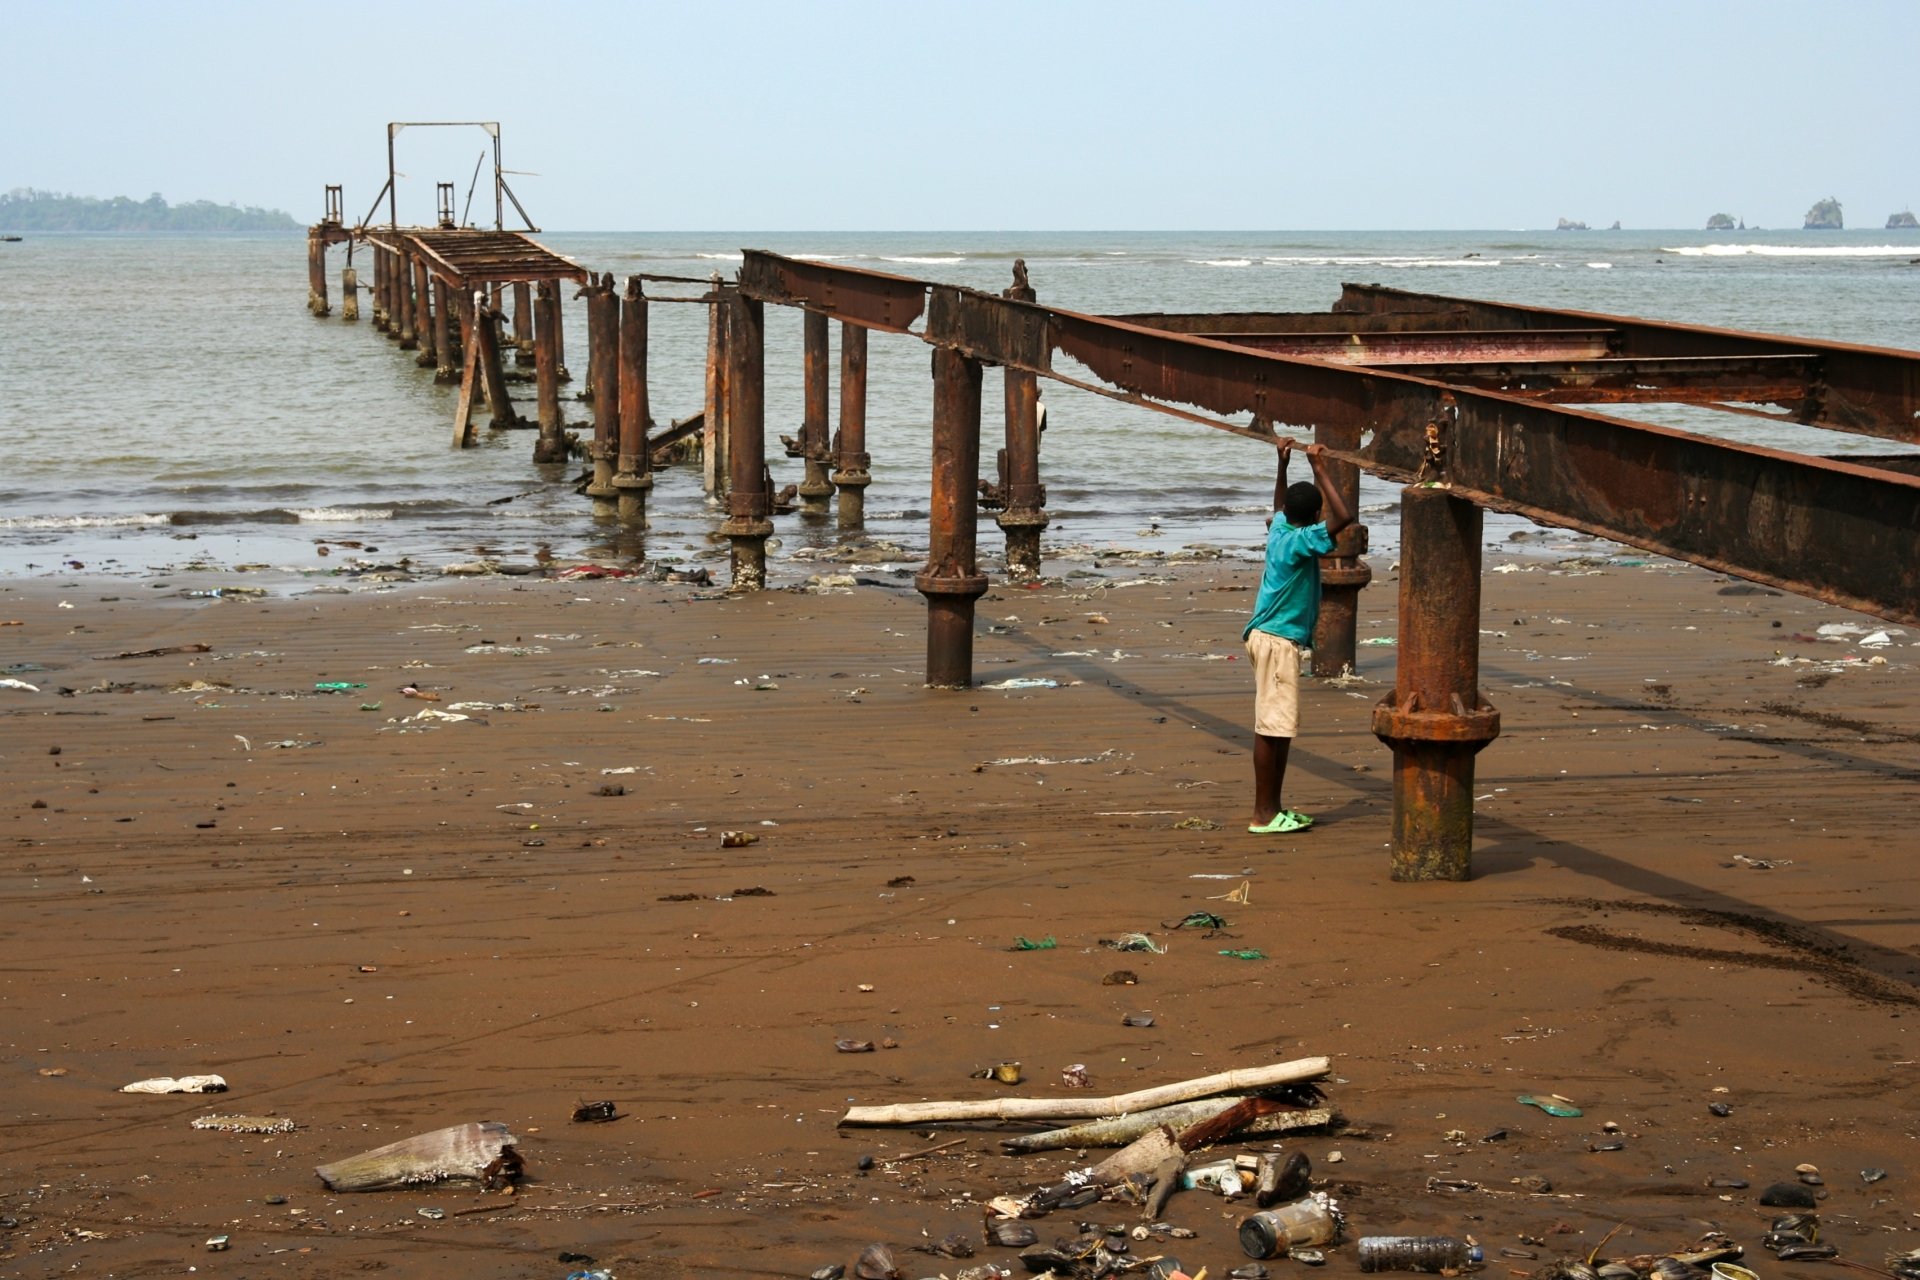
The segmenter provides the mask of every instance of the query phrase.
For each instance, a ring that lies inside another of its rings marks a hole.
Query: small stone
[[[1817,1207],[1817,1200],[1811,1191],[1802,1186],[1788,1183],[1775,1183],[1767,1187],[1760,1196],[1759,1203],[1766,1207],[1802,1209],[1813,1209]]]
[[[274,1206],[285,1205],[288,1201],[286,1195],[268,1195],[264,1199],[265,1204]]]
[[[1715,1177],[1709,1179],[1706,1185],[1710,1188],[1721,1189],[1746,1189],[1750,1185],[1747,1180],[1729,1177]]]
[[[1330,1164],[1335,1164],[1343,1162],[1344,1156],[1342,1152],[1335,1150],[1329,1152],[1326,1157],[1326,1162]]]
[[[1603,1132],[1610,1134],[1616,1134],[1620,1132],[1622,1128],[1615,1122],[1610,1121],[1603,1123],[1602,1128]]]
[[[1819,1186],[1824,1185],[1824,1179],[1819,1173],[1802,1173],[1798,1175],[1800,1183],[1811,1186]]]
[[[1818,1174],[1820,1171],[1818,1167],[1810,1163],[1802,1163],[1795,1166],[1795,1172],[1798,1174]]]
[[[1871,1184],[1884,1180],[1888,1176],[1885,1170],[1877,1168],[1862,1169],[1860,1175],[1864,1183]]]
[[[874,1166],[874,1158],[870,1155],[861,1155],[857,1161],[857,1168],[862,1171],[871,1170]]]
[[[1522,1190],[1532,1194],[1546,1194],[1552,1192],[1552,1184],[1546,1177],[1538,1175],[1527,1175],[1510,1180]]]
[[[1731,1115],[1732,1109],[1728,1104],[1721,1102],[1713,1102],[1708,1104],[1708,1110],[1716,1117],[1726,1117]]]

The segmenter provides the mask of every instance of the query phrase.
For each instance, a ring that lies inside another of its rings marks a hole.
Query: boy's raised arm
[[[1306,451],[1316,484],[1320,491],[1325,509],[1325,522],[1329,535],[1336,535],[1353,522],[1353,512],[1347,505],[1339,487],[1325,471],[1325,447],[1317,442],[1308,446]]]

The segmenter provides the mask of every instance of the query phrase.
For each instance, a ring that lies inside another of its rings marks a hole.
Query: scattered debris
[[[523,1163],[516,1149],[517,1140],[504,1123],[491,1121],[453,1126],[396,1142],[314,1169],[323,1184],[332,1191],[375,1191],[452,1180],[476,1181],[489,1190],[512,1183],[520,1175]]]
[[[134,1082],[122,1087],[119,1091],[125,1093],[158,1094],[189,1093],[214,1093],[227,1091],[228,1084],[221,1076],[213,1074],[178,1077],[157,1077]]]

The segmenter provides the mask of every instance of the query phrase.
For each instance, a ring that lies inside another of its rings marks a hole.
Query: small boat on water
[[[23,237],[12,234],[0,234],[0,242],[18,242],[22,241]]]

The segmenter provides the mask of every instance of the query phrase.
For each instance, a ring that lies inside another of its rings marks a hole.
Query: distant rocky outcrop
[[[1920,221],[1916,216],[1910,209],[1892,214],[1887,218],[1886,229],[1920,229]]]
[[[1556,230],[1563,231],[1584,231],[1589,230],[1588,224],[1583,221],[1572,220],[1562,217],[1557,220]]]
[[[1835,230],[1844,229],[1842,207],[1836,198],[1829,197],[1814,204],[1807,214],[1804,223],[1804,229]]]
[[[1734,230],[1737,222],[1733,216],[1723,212],[1717,212],[1709,217],[1706,223],[1706,231]]]
[[[0,226],[11,230],[133,233],[162,231],[204,233],[249,233],[300,230],[300,224],[283,211],[218,204],[203,200],[171,205],[157,192],[142,202],[123,196],[105,199],[23,188],[0,194]]]

